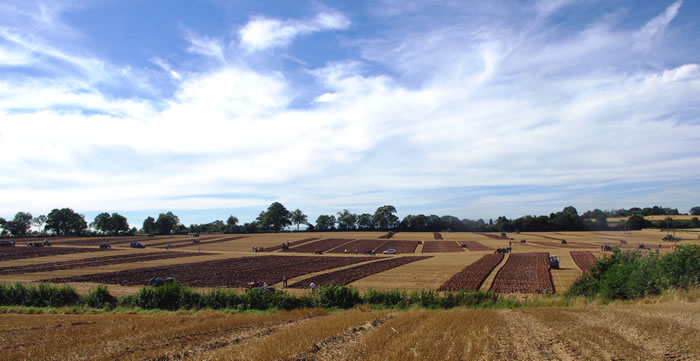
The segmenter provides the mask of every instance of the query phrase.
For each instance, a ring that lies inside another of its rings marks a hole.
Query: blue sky
[[[44,215],[54,208],[71,207],[91,220],[101,211],[123,213],[138,227],[146,216],[173,210],[185,224],[209,222],[233,214],[246,223],[274,201],[305,211],[310,219],[345,209],[370,213],[383,204],[394,204],[400,213],[450,214],[471,219],[551,213],[571,204],[581,210],[660,205],[685,211],[700,204],[700,4],[695,1],[619,1],[577,0],[469,2],[461,1],[252,1],[6,0],[0,3],[0,216],[7,218],[22,210]]]

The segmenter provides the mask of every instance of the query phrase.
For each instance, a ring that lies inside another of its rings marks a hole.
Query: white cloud
[[[634,45],[636,49],[643,51],[649,51],[656,41],[663,36],[665,30],[671,21],[674,19],[682,5],[682,0],[678,0],[667,7],[665,11],[652,19],[643,26],[638,32],[634,34]]]
[[[222,63],[226,62],[224,51],[224,46],[221,40],[220,40],[206,36],[200,36],[188,31],[186,35],[186,39],[190,44],[187,50],[190,52],[212,57],[218,60]]]
[[[350,21],[343,15],[337,12],[321,12],[311,19],[307,20],[288,20],[284,21],[265,17],[255,17],[239,30],[240,42],[240,46],[250,52],[263,50],[278,47],[283,47],[289,45],[294,38],[298,36],[321,31],[345,29],[350,25]]]
[[[315,98],[314,97],[314,102],[319,103],[326,103],[335,101],[338,97],[338,93],[325,93],[321,95]]]
[[[168,73],[173,79],[177,80],[181,80],[183,78],[182,77],[179,73],[172,69],[172,67],[166,62],[162,59],[158,57],[154,57],[151,59],[151,63],[152,62]]]
[[[262,207],[272,198],[318,208],[366,207],[390,202],[417,207],[439,201],[449,202],[449,194],[434,198],[426,191],[464,187],[508,187],[528,185],[561,188],[576,186],[586,188],[629,183],[699,178],[700,161],[697,146],[700,124],[697,120],[700,69],[697,64],[662,65],[654,68],[634,66],[635,50],[624,47],[635,35],[600,22],[564,35],[523,37],[521,28],[439,26],[383,39],[358,42],[365,60],[348,58],[306,72],[318,85],[299,108],[296,88],[299,80],[282,72],[261,71],[243,62],[226,61],[223,39],[189,34],[189,51],[219,60],[198,71],[177,72],[160,57],[150,59],[173,78],[174,94],[164,99],[110,96],[92,85],[96,79],[112,79],[114,66],[88,55],[72,55],[39,39],[5,30],[13,45],[0,47],[0,57],[37,67],[49,67],[55,58],[82,70],[77,76],[0,78],[0,214],[7,215],[22,209],[42,214],[54,207],[70,206],[80,210],[122,209],[127,210]],[[342,29],[350,25],[342,16],[318,16],[302,22],[255,18],[243,29],[261,26],[256,34],[241,35],[241,45],[256,50],[284,46],[298,36],[325,29]],[[488,194],[474,197],[481,208],[529,201],[552,204],[569,192],[561,189],[549,195]],[[127,72],[121,78],[138,81],[136,74]],[[234,192],[239,198],[223,196]]]

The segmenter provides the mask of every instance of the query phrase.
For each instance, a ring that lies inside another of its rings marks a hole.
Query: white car
[[[397,251],[394,249],[388,249],[384,251],[383,250],[383,254],[397,254]]]

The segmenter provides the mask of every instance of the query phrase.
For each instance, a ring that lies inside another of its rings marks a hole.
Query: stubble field
[[[397,312],[362,309],[330,313],[316,308],[269,314],[226,314],[213,312],[150,314],[52,315],[7,314],[0,316],[0,352],[5,360],[35,360],[54,359],[89,360],[446,360],[700,360],[700,303],[673,300],[654,304],[628,304],[558,308],[548,307],[506,310],[466,310]]]

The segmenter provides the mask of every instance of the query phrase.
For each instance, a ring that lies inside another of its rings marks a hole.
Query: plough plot
[[[492,289],[497,292],[504,293],[537,293],[554,292],[554,288],[550,272],[548,267],[547,260],[549,253],[521,253],[511,254],[505,265],[501,268],[496,276],[492,285]]]
[[[173,277],[180,282],[195,287],[244,287],[251,281],[272,284],[282,281],[282,277],[292,278],[306,274],[349,265],[356,263],[377,259],[376,257],[324,257],[302,256],[260,256],[210,261],[137,269],[53,279],[49,282],[88,282],[129,285],[147,285],[150,279],[157,276],[166,277]]]
[[[459,272],[455,274],[437,289],[441,291],[474,290],[478,290],[489,275],[498,264],[503,260],[504,256],[503,254],[490,254],[484,256],[477,261],[469,265]]]
[[[312,282],[319,286],[324,285],[346,285],[353,282],[368,276],[407,264],[413,262],[429,258],[429,256],[409,256],[405,257],[398,257],[380,261],[365,264],[346,269],[319,275],[296,282],[289,287],[294,288],[309,288]]]
[[[78,268],[92,267],[128,263],[147,261],[162,259],[166,259],[204,255],[200,253],[174,252],[153,252],[149,253],[141,253],[88,258],[84,259],[56,262],[6,267],[0,267],[0,275],[17,274],[40,272],[45,272]]]
[[[376,253],[381,253],[386,250],[390,249],[394,249],[400,254],[410,253],[414,253],[416,248],[421,241],[412,241],[394,240],[390,240],[382,245],[376,249]]]
[[[467,249],[470,251],[490,251],[494,249],[483,245],[477,241],[461,241],[458,243],[463,244],[465,244]]]
[[[89,252],[108,251],[97,248],[80,248],[58,247],[25,247],[16,246],[0,250],[0,261],[6,261],[39,257],[60,255],[69,254]]]
[[[424,241],[424,244],[422,252],[425,253],[432,253],[453,252],[461,252],[462,250],[459,244],[455,241]]]
[[[291,252],[310,253],[321,252],[325,252],[329,250],[339,246],[352,240],[350,239],[322,239],[314,242],[301,245],[290,249]]]
[[[584,272],[589,272],[595,263],[595,257],[591,252],[587,251],[570,251],[570,255],[571,255],[576,265]]]
[[[343,245],[342,247],[338,247],[329,252],[332,253],[345,253],[345,249],[350,253],[356,254],[354,253],[364,254],[370,251],[375,249],[388,241],[384,240],[362,239],[360,240],[356,240]]]
[[[295,241],[289,243],[289,246],[292,247],[308,242],[320,239],[321,238],[308,238],[304,239]],[[278,245],[267,248],[264,249],[264,252],[272,252],[283,248],[282,244]]]

